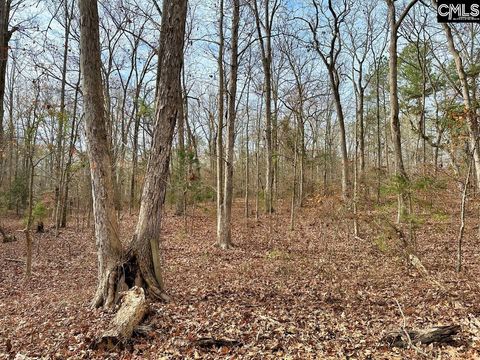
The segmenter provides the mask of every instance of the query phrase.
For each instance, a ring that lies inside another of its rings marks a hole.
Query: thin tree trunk
[[[377,133],[377,190],[377,202],[381,201],[380,200],[381,182],[381,176],[382,172],[381,170],[382,164],[381,153],[382,155],[381,142],[381,128],[380,105],[380,78],[379,67],[376,70],[376,111]]]
[[[238,38],[240,10],[240,0],[233,0],[233,5],[231,45],[230,68],[229,94],[228,109],[227,140],[227,154],[226,161],[225,184],[223,208],[224,216],[221,235],[219,239],[219,246],[223,249],[227,249],[232,246],[231,233],[231,220],[233,196],[233,182],[235,133],[236,111],[236,101],[238,69]]]
[[[266,155],[266,172],[265,195],[265,210],[267,214],[271,214],[273,211],[273,158],[272,135],[272,84],[271,73],[272,55],[271,36],[270,9],[269,11],[270,0],[264,0],[264,7],[265,15],[264,24],[265,34],[262,33],[262,28],[259,9],[258,8],[257,0],[253,0],[257,32],[262,56],[262,64],[264,75],[265,107],[265,119]]]
[[[177,134],[178,147],[177,150],[178,172],[176,175],[177,180],[176,193],[176,201],[175,214],[178,216],[184,214],[185,206],[185,193],[186,171],[186,157],[187,155],[185,149],[185,112],[183,106],[183,99],[182,101],[182,106],[180,116],[178,117]]]
[[[78,132],[79,122],[77,122],[77,114],[78,100],[80,84],[81,76],[80,71],[79,73],[78,82],[77,82],[74,101],[70,137],[67,162],[65,168],[65,175],[64,173],[65,182],[64,197],[62,202],[61,217],[61,227],[66,227],[67,221],[68,200],[69,196],[69,188],[72,176],[71,171],[71,166],[73,158],[75,146],[78,136]]]
[[[397,21],[396,10],[394,0],[387,0],[388,8],[388,13],[390,25],[389,69],[390,101],[390,123],[392,134],[392,141],[394,146],[395,160],[395,172],[399,182],[404,183],[408,183],[408,177],[404,165],[402,153],[401,134],[399,115],[398,82],[398,54],[397,50],[398,36],[398,30],[403,20],[408,12],[418,0],[411,0]],[[408,214],[408,196],[405,190],[401,190],[398,196],[398,210],[397,221],[400,222],[404,216]],[[399,185],[403,188],[405,185]]]
[[[459,233],[457,243],[457,251],[456,272],[460,272],[462,268],[462,251],[463,239],[465,224],[465,215],[467,196],[469,182],[471,171],[472,166],[472,162],[470,159],[466,177],[463,188],[461,202],[460,222],[460,226]]]
[[[456,49],[452,32],[448,23],[442,23],[443,28],[447,39],[448,48],[451,54],[454,59],[457,72],[461,85],[462,94],[468,126],[470,142],[470,146],[473,153],[477,183],[477,187],[480,187],[480,152],[478,123],[475,108],[472,103],[468,82],[462,59],[458,50]],[[433,0],[433,4],[436,6],[438,1]]]
[[[67,201],[64,191],[65,173],[63,170],[64,156],[64,124],[67,120],[67,115],[65,111],[66,75],[67,77],[67,62],[68,58],[71,18],[67,0],[65,0],[64,3],[65,21],[64,44],[63,55],[62,74],[60,94],[60,110],[58,122],[56,152],[56,178],[57,182],[56,187],[58,196],[57,196],[55,204],[55,234],[57,237],[59,228],[62,224],[62,209],[66,206],[65,202]]]
[[[297,179],[296,175],[297,173],[298,151],[298,143],[299,139],[298,130],[295,132],[294,151],[293,170],[292,191],[291,198],[290,221],[290,230],[292,231],[294,230],[295,212],[296,195]]]
[[[219,9],[220,12],[219,17],[219,32],[218,67],[219,74],[218,113],[217,136],[216,140],[217,164],[216,184],[217,192],[217,243],[220,243],[220,240],[223,236],[223,223],[225,220],[223,203],[224,193],[223,195],[224,185],[224,155],[223,138],[224,116],[224,63],[223,65],[224,49],[224,0],[220,0]]]
[[[249,204],[249,189],[250,161],[249,134],[250,112],[249,105],[250,83],[250,70],[249,72],[249,77],[247,86],[246,113],[246,118],[245,141],[246,159],[245,166],[245,191],[244,206],[244,210],[245,218],[249,218],[250,213]]]
[[[346,133],[343,110],[340,97],[339,82],[339,77],[338,72],[334,69],[329,69],[330,79],[335,102],[337,117],[340,129],[340,143],[342,162],[342,196],[344,201],[348,200],[349,193],[348,178],[348,157],[346,137]]]

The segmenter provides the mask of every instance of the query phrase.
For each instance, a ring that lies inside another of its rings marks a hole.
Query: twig
[[[408,348],[412,348],[419,353],[425,356],[427,354],[413,344],[410,336],[407,330],[406,329],[406,318],[404,314],[400,304],[396,298],[395,297],[395,301],[402,317],[403,321],[402,330],[406,336],[408,341]]]
[[[395,297],[395,301],[402,317],[403,321],[402,330],[406,336],[408,341],[409,347],[412,347],[413,345],[410,336],[407,331],[406,328],[406,319],[402,309],[397,299]]]

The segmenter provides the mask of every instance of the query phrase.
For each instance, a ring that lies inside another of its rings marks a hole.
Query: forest
[[[480,6],[469,0],[0,0],[0,359],[480,359]]]

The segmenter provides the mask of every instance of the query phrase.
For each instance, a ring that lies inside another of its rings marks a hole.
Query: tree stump
[[[137,287],[135,286],[123,294],[120,307],[114,318],[111,321],[109,329],[104,332],[94,345],[94,348],[111,349],[119,344],[123,344],[130,339],[135,329],[143,319],[148,311],[148,307],[143,288]]]

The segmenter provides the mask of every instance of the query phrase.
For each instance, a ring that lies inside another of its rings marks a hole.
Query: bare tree
[[[389,75],[390,97],[390,123],[395,156],[395,171],[399,182],[403,184],[408,182],[408,176],[404,165],[402,153],[401,132],[399,116],[398,81],[398,32],[402,23],[409,11],[415,4],[419,0],[411,0],[397,19],[396,12],[396,6],[394,0],[387,0],[390,28],[389,61]],[[398,213],[397,217],[398,223],[408,212],[408,197],[406,191],[402,190],[398,196]],[[403,188],[402,184],[399,188]]]
[[[232,246],[231,233],[231,223],[233,196],[233,182],[234,160],[235,130],[236,119],[238,63],[238,43],[239,31],[240,9],[240,0],[233,0],[233,9],[231,31],[230,73],[228,99],[228,114],[226,156],[225,186],[223,204],[224,217],[222,220],[220,237],[217,242],[222,249],[227,249]]]
[[[346,0],[341,1],[340,9],[335,9],[332,0],[328,0],[327,10],[316,0],[312,0],[312,4],[315,10],[313,18],[307,22],[312,35],[312,44],[313,48],[321,58],[328,72],[332,92],[335,102],[336,111],[340,130],[340,144],[342,160],[342,191],[343,199],[347,200],[349,195],[348,164],[348,158],[346,134],[344,115],[340,92],[341,75],[339,69],[339,57],[342,52],[341,27],[345,23],[346,17],[349,11],[349,6]],[[330,31],[330,39],[324,39],[321,32],[326,30]],[[327,24],[321,23],[323,17],[327,17]]]
[[[218,22],[219,40],[218,56],[217,60],[218,64],[218,117],[216,141],[216,154],[217,158],[216,165],[217,209],[217,242],[220,243],[220,241],[223,237],[222,233],[224,229],[223,227],[224,217],[224,180],[225,176],[224,171],[224,146],[223,142],[224,114],[225,89],[224,78],[224,45],[225,41],[224,34],[224,0],[220,0],[219,5],[219,18]]]
[[[263,18],[262,20],[261,11],[259,5],[259,0],[253,0],[253,10],[255,18],[258,38],[260,46],[264,79],[265,105],[265,129],[267,153],[266,160],[265,204],[265,209],[268,214],[272,213],[273,207],[273,188],[274,178],[273,155],[272,128],[272,25],[275,14],[279,8],[279,0],[274,0],[270,7],[272,0],[263,0]]]
[[[467,120],[468,130],[470,141],[470,146],[473,152],[477,184],[480,188],[480,151],[478,122],[475,108],[470,91],[470,87],[467,80],[467,75],[465,70],[464,63],[459,51],[457,50],[451,28],[448,23],[441,23],[447,40],[448,49],[454,60],[457,73],[461,86],[461,92],[465,109],[465,116]],[[437,7],[437,0],[431,0],[435,8]]]

